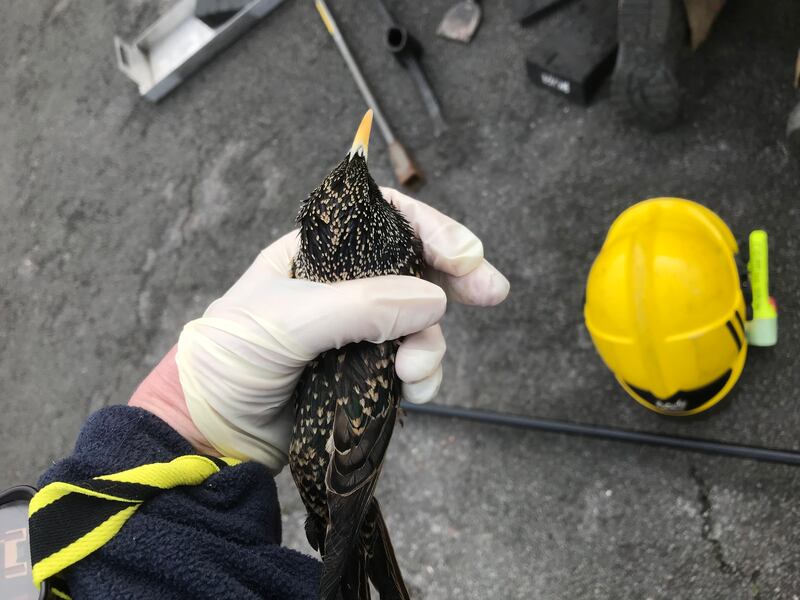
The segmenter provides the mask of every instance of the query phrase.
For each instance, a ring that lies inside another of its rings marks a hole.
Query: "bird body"
[[[370,598],[369,578],[383,599],[407,600],[408,596],[374,492],[398,412],[401,388],[394,366],[398,340],[379,343],[359,342],[322,353],[306,367],[294,392],[295,420],[289,452],[290,469],[307,511],[306,532],[310,544],[320,552],[324,562],[320,588],[320,600],[365,600]],[[423,275],[422,244],[402,214],[385,200],[367,169],[366,158],[372,111],[366,114],[349,154],[304,201],[297,220],[300,225],[300,248],[293,264],[293,276],[323,283],[384,275]]]

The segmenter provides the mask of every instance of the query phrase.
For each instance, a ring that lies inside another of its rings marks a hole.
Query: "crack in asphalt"
[[[735,576],[749,582],[751,597],[755,600],[760,600],[761,596],[758,582],[761,572],[759,568],[754,569],[751,573],[747,573],[726,559],[724,547],[721,540],[713,536],[714,527],[713,510],[713,504],[711,500],[709,485],[701,475],[694,464],[690,463],[689,474],[697,488],[697,495],[700,506],[701,526],[701,538],[710,545],[712,555],[721,573],[728,576]]]
[[[182,248],[190,237],[192,232],[187,229],[196,208],[195,198],[202,181],[204,159],[196,172],[181,178],[175,186],[175,190],[181,190],[186,184],[186,205],[180,210],[175,222],[171,225],[164,228],[162,234],[165,238],[159,248],[155,250],[156,263],[173,252],[179,254]],[[157,267],[151,264],[148,269],[149,257],[145,257],[141,270],[142,274],[136,291],[135,332],[139,335],[134,335],[139,347],[140,365],[145,363],[153,341],[158,334],[160,328],[151,315],[153,303],[154,292],[151,283]],[[174,271],[179,268],[180,260],[176,260],[166,267],[162,261],[162,267]],[[168,234],[175,231],[177,235],[174,239]]]
[[[72,1],[73,0],[59,0],[46,10],[43,21],[43,27],[49,24],[63,14],[69,7]]]
[[[146,268],[150,258],[146,257],[141,269],[142,273],[136,293],[137,303],[135,314],[135,324],[140,350],[141,361],[144,362],[151,344],[158,332],[159,328],[154,322],[151,315],[145,314],[151,312],[152,298],[151,281],[156,268],[153,264]],[[191,175],[186,196],[186,206],[182,211],[172,229],[179,233],[177,242],[171,249],[177,251],[184,245],[187,239],[187,233],[185,229],[193,213],[195,204],[194,198],[199,182],[199,177]],[[170,250],[170,240],[166,239],[155,253],[156,258],[164,255],[165,250]],[[182,178],[175,187],[180,189],[188,178]],[[175,269],[175,264],[170,267]],[[164,228],[166,232],[170,228]]]
[[[223,168],[228,167],[231,157],[222,157],[211,148],[207,149],[197,146],[197,169],[178,180],[174,188],[177,194],[185,188],[185,204],[179,211],[171,225],[166,226],[162,232],[162,242],[158,248],[152,250],[155,254],[155,258],[161,258],[159,271],[177,271],[180,267],[182,250],[198,232],[196,230],[197,224],[192,222],[197,213],[204,209],[202,197],[198,198],[203,192],[202,187],[209,162],[223,160]],[[147,256],[141,268],[142,273],[136,291],[137,305],[135,324],[137,331],[142,333],[137,338],[141,340],[140,351],[143,357],[147,355],[150,344],[160,330],[151,315],[155,292],[152,282],[156,269],[150,264],[151,258]],[[218,255],[222,253],[212,234],[203,242],[216,249]],[[167,296],[170,290],[162,291],[162,296]],[[169,264],[164,263],[165,258],[169,260]]]
[[[180,233],[180,242],[177,248],[180,248],[186,241],[188,237],[186,228],[195,211],[195,197],[201,182],[201,176],[195,175],[190,177],[187,195],[187,202],[186,213],[176,226],[176,227]],[[203,169],[202,168],[197,171],[202,173]]]

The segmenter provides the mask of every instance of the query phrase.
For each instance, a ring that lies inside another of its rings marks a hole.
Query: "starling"
[[[398,339],[377,344],[364,341],[322,353],[306,367],[294,392],[295,420],[289,452],[290,469],[308,513],[305,530],[309,543],[322,555],[323,565],[320,586],[320,600],[368,600],[370,596],[369,579],[383,600],[409,599],[374,491],[398,414],[401,384],[394,370]],[[373,113],[370,109],[363,118],[348,155],[304,201],[297,219],[300,226],[300,247],[293,263],[293,277],[325,283],[384,275],[423,275],[422,243],[402,214],[385,200],[367,168],[367,153]]]

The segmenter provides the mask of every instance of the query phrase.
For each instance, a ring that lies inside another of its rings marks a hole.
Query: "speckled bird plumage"
[[[408,598],[374,491],[397,416],[401,385],[394,366],[398,340],[377,344],[361,342],[323,353],[307,366],[295,391],[295,421],[289,453],[290,469],[308,513],[306,532],[310,543],[324,557],[320,594],[321,600],[364,600],[370,597],[368,577],[384,600]],[[304,201],[298,217],[300,228],[300,248],[294,262],[293,276],[320,282],[329,282],[393,274],[421,276],[423,268],[422,245],[403,215],[385,200],[368,171],[365,157],[360,153],[349,154]]]

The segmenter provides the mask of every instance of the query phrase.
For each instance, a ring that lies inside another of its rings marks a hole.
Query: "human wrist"
[[[175,430],[194,447],[198,453],[219,456],[219,452],[214,448],[196,426],[192,420],[187,407],[185,397],[179,379],[178,370],[175,358],[178,346],[173,346],[156,366],[140,384],[129,400],[128,405],[144,409],[158,417]]]

